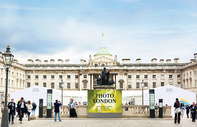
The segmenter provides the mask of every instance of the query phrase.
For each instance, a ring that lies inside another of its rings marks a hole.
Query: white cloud
[[[197,17],[197,14],[192,14],[189,16],[196,17]]]
[[[23,10],[37,11],[49,10],[51,8],[46,8],[32,7],[23,6],[15,5],[10,5],[0,4],[0,8],[6,9],[10,9]]]

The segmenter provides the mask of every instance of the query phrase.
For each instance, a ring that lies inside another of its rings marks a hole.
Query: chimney
[[[69,59],[66,59],[65,62],[65,64],[69,64]]]
[[[44,60],[44,64],[48,64],[48,60]]]
[[[194,57],[197,62],[197,53],[196,54],[195,52]]]
[[[179,58],[175,58],[174,61],[174,63],[179,63]]]
[[[155,58],[154,57],[151,61],[151,63],[157,63],[157,59]]]
[[[28,64],[34,64],[34,61],[31,59],[29,59],[27,60]]]
[[[166,62],[167,63],[171,63],[171,59],[167,59]]]
[[[63,60],[62,59],[58,59],[58,64],[63,64]]]
[[[160,59],[160,63],[164,63],[164,59]]]
[[[35,64],[41,64],[41,60],[37,59],[35,60]]]
[[[82,59],[80,59],[80,64],[85,64],[86,62],[86,60]]]
[[[53,60],[52,58],[50,61],[50,64],[54,64],[55,62],[54,58]]]
[[[13,60],[14,63],[18,63],[18,60],[16,59]]]
[[[141,63],[141,58],[137,58],[136,61],[136,63]]]
[[[122,63],[130,63],[130,59],[126,58],[124,58],[123,60],[122,58]]]
[[[195,59],[190,59],[191,62],[196,62]]]

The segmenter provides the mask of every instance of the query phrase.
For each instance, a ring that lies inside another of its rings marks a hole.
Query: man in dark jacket
[[[56,123],[57,118],[57,114],[58,114],[59,120],[59,122],[61,122],[61,118],[60,113],[59,106],[63,106],[62,105],[60,101],[58,102],[57,98],[56,101],[54,104],[54,108],[55,116],[54,120]]]
[[[8,103],[9,113],[9,124],[10,122],[10,117],[12,117],[12,124],[14,124],[15,108],[15,103],[13,98],[12,97],[11,102]]]
[[[196,111],[197,109],[197,104],[196,106],[194,101],[193,103],[190,107],[192,116],[192,122],[195,122]]]
[[[20,98],[22,99],[18,102],[17,107],[17,108],[20,112],[20,124],[22,124],[22,118],[24,117],[24,113],[28,113],[27,112],[26,102],[25,102],[23,97]]]

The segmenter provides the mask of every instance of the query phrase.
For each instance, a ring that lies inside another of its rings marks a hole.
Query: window
[[[144,87],[148,88],[148,82],[145,82],[144,85]]]
[[[27,75],[27,78],[30,79],[32,77],[29,75]]]
[[[169,75],[169,78],[172,78],[172,75]]]
[[[54,82],[51,83],[51,88],[54,89]]]
[[[195,76],[197,74],[195,70]]]
[[[78,83],[75,83],[75,89],[78,89]]]
[[[164,86],[164,82],[161,82],[161,87]]]
[[[148,75],[144,75],[144,78],[148,78]]]
[[[153,82],[153,88],[156,88],[156,82]]]
[[[64,84],[59,83],[59,89],[62,89],[62,85]]]
[[[35,85],[38,86],[38,83],[36,81]]]
[[[40,77],[37,75],[35,75],[35,79],[38,79]]]
[[[120,82],[120,89],[123,89],[123,82]]]
[[[61,75],[59,75],[59,79],[62,79],[64,77]]]
[[[169,82],[169,85],[173,85],[173,83],[171,82]]]
[[[179,88],[181,88],[181,82],[179,82],[177,83]]]
[[[51,79],[54,79],[54,75],[51,75]]]
[[[152,75],[152,78],[156,78],[156,75]]]
[[[27,88],[30,87],[30,83],[27,83]]]
[[[70,89],[70,83],[67,83],[67,89]]]
[[[78,79],[78,75],[75,75],[75,79]]]
[[[161,76],[161,79],[165,78],[164,77],[163,73]]]
[[[131,75],[128,75],[128,78],[131,79]]]
[[[137,80],[139,77],[140,79],[140,75],[136,75]]]
[[[87,78],[87,75],[84,75],[84,78]]]
[[[46,79],[48,77],[45,75],[43,75],[43,79]]]
[[[12,76],[14,76],[14,72],[12,72]]]
[[[83,87],[85,90],[87,87],[87,82],[84,82]]]
[[[136,88],[139,89],[140,87],[140,83],[138,82],[136,82]]]
[[[102,67],[105,67],[105,64],[101,64]]]
[[[128,84],[128,89],[131,89],[132,87],[131,83]]]
[[[67,79],[70,79],[70,75],[67,75]]]
[[[176,78],[180,78],[180,74],[176,76],[178,77]]]
[[[43,87],[46,87],[46,83],[43,83]]]
[[[96,67],[98,67],[98,64],[93,65]]]

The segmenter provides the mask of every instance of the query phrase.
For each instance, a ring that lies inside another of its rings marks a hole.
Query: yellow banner
[[[122,113],[122,90],[88,90],[88,113]]]

